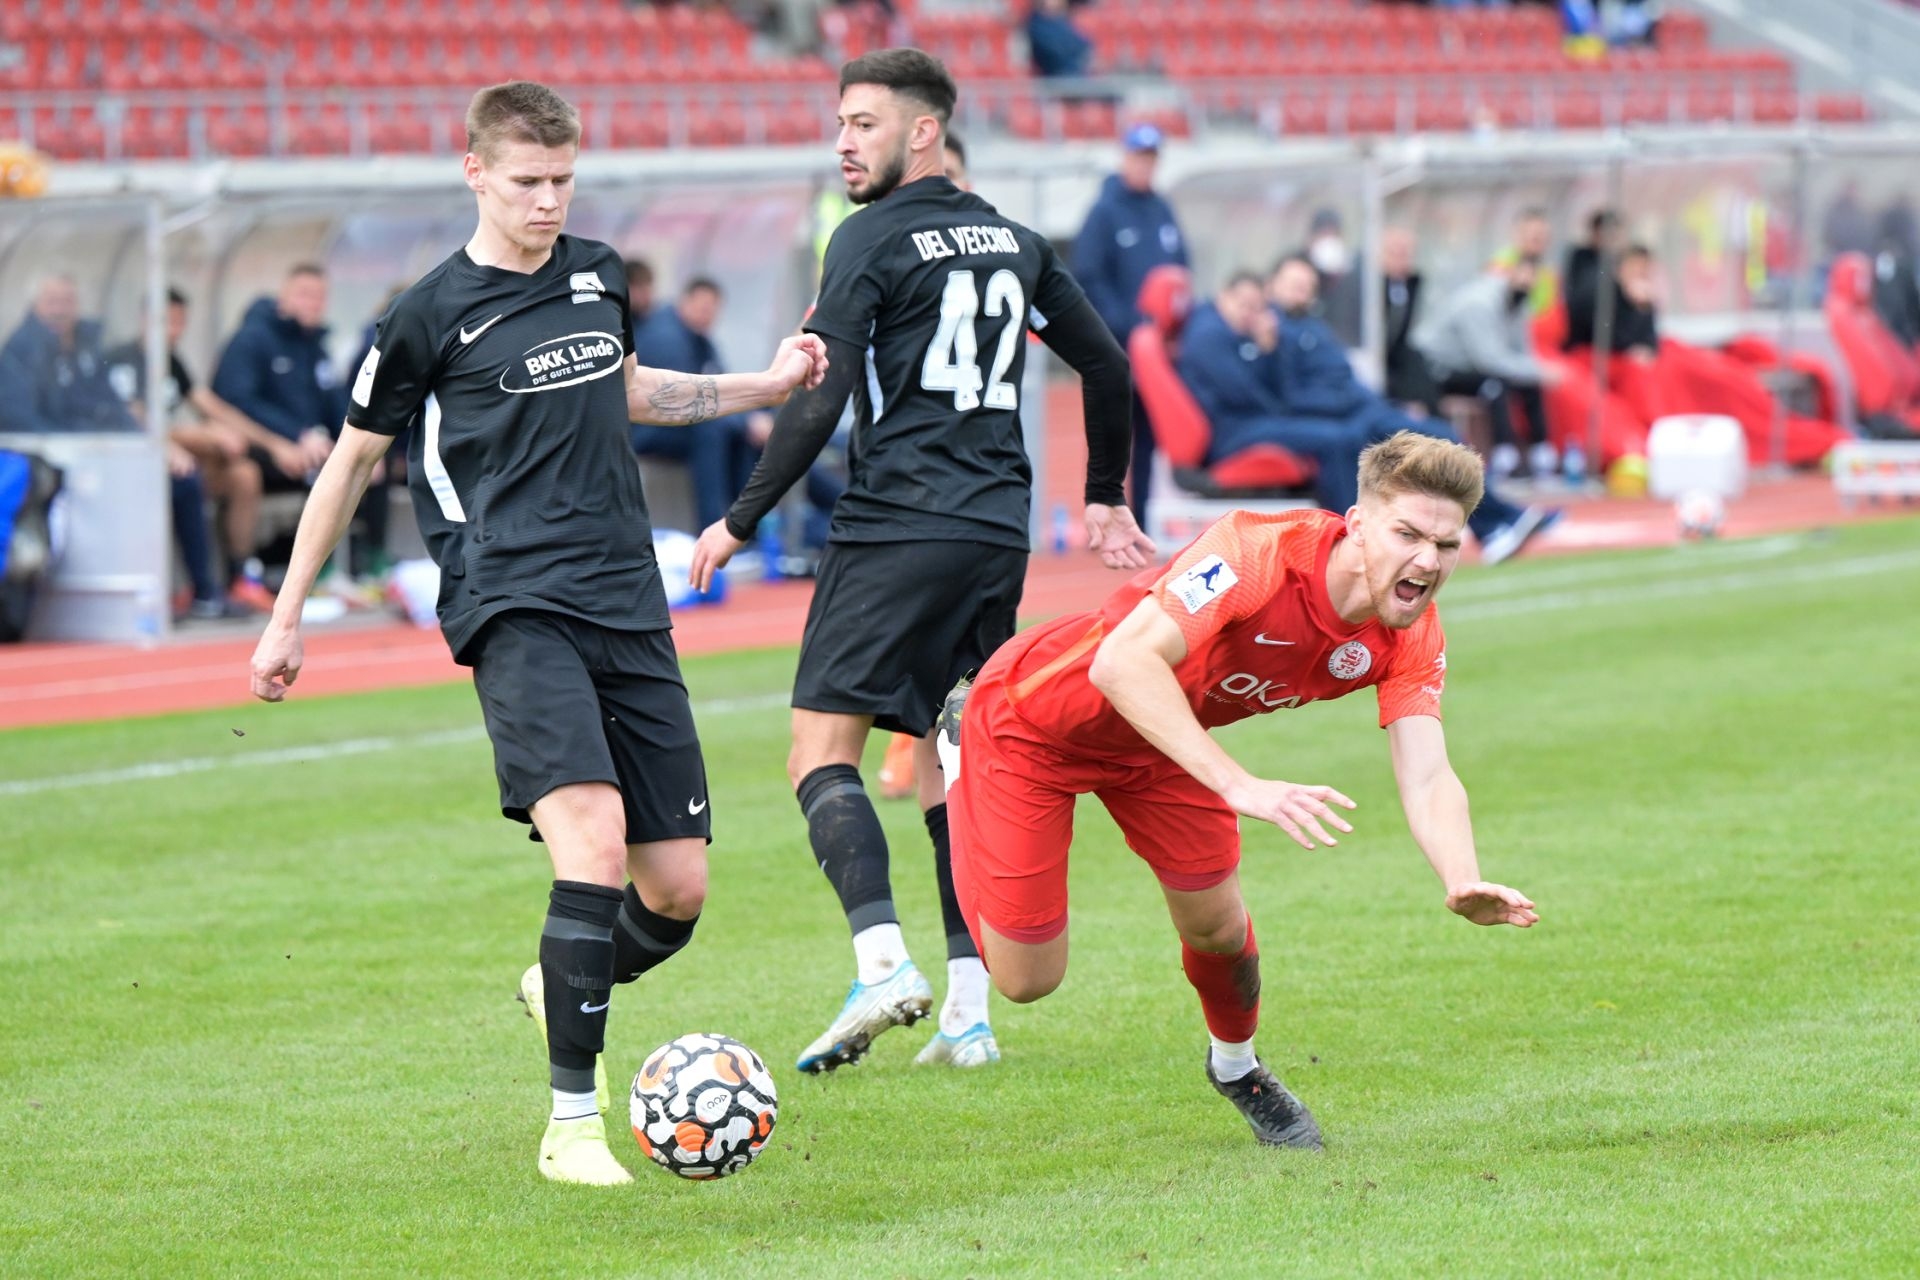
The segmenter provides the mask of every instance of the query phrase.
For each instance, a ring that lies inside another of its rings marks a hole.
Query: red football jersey
[[[1088,672],[1100,640],[1152,594],[1186,637],[1188,652],[1174,672],[1199,723],[1209,729],[1262,713],[1333,698],[1375,685],[1382,726],[1413,714],[1438,717],[1445,670],[1444,638],[1436,606],[1430,604],[1413,626],[1398,632],[1374,620],[1353,626],[1336,615],[1325,582],[1331,549],[1347,533],[1343,518],[1323,511],[1291,511],[1274,514],[1234,511],[1210,527],[1163,569],[1146,569],[1113,594],[1099,612],[1072,615],[1029,629],[998,651],[982,674],[1001,678],[1018,713],[1045,737],[1082,754],[1122,760],[1160,755],[1090,682]]]

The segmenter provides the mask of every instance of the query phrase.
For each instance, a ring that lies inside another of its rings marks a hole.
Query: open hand
[[[1354,801],[1328,786],[1295,784],[1278,780],[1250,779],[1223,792],[1222,797],[1231,808],[1245,816],[1273,823],[1305,849],[1316,849],[1315,838],[1330,847],[1337,845],[1337,839],[1326,831],[1327,825],[1349,834],[1354,829],[1332,810],[1332,804],[1352,810],[1357,807]]]
[[[1090,549],[1099,555],[1107,567],[1117,569],[1143,569],[1153,563],[1157,548],[1151,539],[1140,530],[1128,507],[1089,503],[1084,510]]]
[[[1509,924],[1523,928],[1529,927],[1539,919],[1532,902],[1518,891],[1502,885],[1476,881],[1455,886],[1448,891],[1446,902],[1447,909],[1476,924],[1483,925]]]
[[[697,540],[690,568],[689,582],[695,589],[704,593],[709,590],[715,573],[729,562],[733,556],[747,544],[731,534],[723,518],[705,529]]]
[[[297,677],[303,663],[303,645],[296,627],[284,627],[270,622],[257,645],[251,664],[251,691],[255,697],[268,702],[281,702]]]

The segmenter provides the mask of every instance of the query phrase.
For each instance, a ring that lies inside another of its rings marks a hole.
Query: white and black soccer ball
[[[1694,539],[1712,538],[1719,533],[1725,518],[1725,505],[1720,496],[1709,490],[1696,489],[1684,493],[1675,504],[1676,520],[1683,537]]]
[[[772,1132],[778,1111],[775,1087],[762,1059],[746,1045],[720,1034],[694,1033],[676,1038],[650,1053],[632,1082],[630,1104],[632,1129],[642,1150],[659,1166],[690,1179],[714,1179],[740,1171],[757,1157]]]

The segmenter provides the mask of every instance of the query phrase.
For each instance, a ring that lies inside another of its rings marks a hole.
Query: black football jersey
[[[409,449],[410,488],[422,534],[442,573],[437,612],[456,659],[487,619],[506,609],[529,608],[568,614],[621,630],[658,630],[670,625],[638,471],[631,449],[623,363],[632,350],[626,280],[621,258],[607,245],[562,235],[545,265],[530,275],[476,264],[461,248],[398,297],[379,324],[375,342],[353,384],[347,421],[357,428],[394,436],[419,418]]]
[[[805,328],[867,351],[851,448],[849,487],[834,509],[829,538],[836,541],[958,540],[1027,548],[1032,472],[1020,433],[1019,404],[1029,328],[1038,329],[1081,299],[1081,291],[1044,237],[999,214],[989,203],[937,176],[907,184],[842,221],[826,250],[818,299]]]

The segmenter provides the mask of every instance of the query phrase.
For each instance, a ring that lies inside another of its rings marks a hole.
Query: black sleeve
[[[1112,506],[1124,504],[1124,485],[1131,454],[1133,393],[1129,359],[1087,298],[1079,297],[1066,309],[1036,328],[1040,338],[1081,376],[1088,451],[1084,501]]]
[[[823,259],[821,280],[813,309],[802,327],[826,340],[835,339],[864,348],[869,339],[886,289],[879,273],[885,268],[882,256],[873,250],[872,220],[868,210],[858,210],[836,228]]]
[[[431,390],[440,358],[440,345],[428,318],[426,299],[409,290],[398,298],[379,323],[374,345],[369,350],[354,379],[345,416],[351,426],[383,435],[398,436],[413,421]]]
[[[811,391],[796,392],[781,409],[761,457],[744,489],[723,518],[729,533],[743,541],[751,540],[759,523],[794,483],[803,477],[832,436],[864,365],[864,351],[849,341],[822,334],[828,350],[829,369],[822,383]]]

